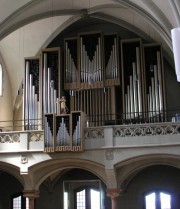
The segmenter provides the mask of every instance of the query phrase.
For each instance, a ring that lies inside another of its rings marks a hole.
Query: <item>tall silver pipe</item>
[[[98,41],[98,48],[99,54],[98,52],[99,56],[98,55],[99,59],[99,64],[98,68],[99,72],[99,77],[100,79],[98,80],[102,81],[102,72],[101,65],[102,67],[101,58],[101,54],[102,56],[101,49],[101,39],[99,36]]]
[[[68,76],[69,78],[68,71],[68,43],[66,40],[65,45],[65,68],[66,66],[65,71],[65,79],[67,83],[69,80]]]
[[[132,77],[130,74],[130,97],[131,111],[131,118],[134,118],[134,111],[135,113],[134,108],[134,102],[133,89],[133,84]]]
[[[155,78],[151,77],[151,81],[152,93],[152,106],[153,116],[155,113],[156,108],[155,110],[156,105],[155,94],[155,90],[154,86],[155,88],[154,79]]]
[[[84,64],[83,55],[83,47],[82,36],[80,39],[80,61],[81,65],[80,72],[80,77],[81,79],[79,80],[82,80],[83,76],[82,76]]]
[[[136,71],[136,63],[133,62],[132,66],[133,64],[133,89],[134,103],[134,107],[135,117],[139,116],[138,115],[139,110],[138,105],[138,94],[137,85],[137,81],[136,76],[137,78]]]
[[[114,38],[114,58],[115,66],[114,64],[115,72],[115,78],[118,78],[118,65],[117,52],[117,38]]]
[[[36,117],[35,112],[36,112],[35,107],[35,87],[33,84],[32,89],[32,127],[34,131],[35,129],[35,121]]]
[[[127,89],[127,97],[128,105],[127,103],[128,112],[127,110],[128,114],[128,119],[132,118],[131,117],[131,98],[130,91],[130,87],[128,84]]]
[[[26,124],[24,125],[28,125],[29,123],[29,98],[28,100],[29,96],[29,66],[30,64],[28,60],[26,63],[26,67],[25,72],[26,72],[25,76],[26,74],[25,82],[26,86],[25,87],[25,120],[26,118],[25,122]]]
[[[33,113],[32,107],[33,109],[33,103],[32,90],[33,82],[33,78],[32,74],[30,74],[29,79],[30,79],[29,84],[30,88],[29,93],[29,113],[30,125],[30,129],[32,129],[32,121],[33,123],[32,119]]]
[[[154,65],[154,73],[155,87],[155,95],[156,107],[156,111],[158,115],[160,109],[159,106],[159,96],[158,81],[157,67],[158,66]]]
[[[137,73],[137,80],[138,96],[138,104],[139,108],[137,109],[139,109],[139,113],[142,113],[142,98],[141,83],[141,79],[140,64],[140,54],[139,47],[136,47],[136,63],[137,67],[136,65]]]
[[[50,90],[51,74],[51,70],[49,67],[47,70],[47,112],[50,113],[51,111],[50,106],[51,108],[50,101],[51,103]]]
[[[38,96],[36,93],[34,97],[35,99],[35,129],[38,130]]]
[[[159,83],[158,81],[159,85],[159,101],[160,111],[164,110],[163,109],[163,96],[162,83],[161,68],[161,66],[160,53],[158,50],[157,55],[157,65],[158,77]]]
[[[152,92],[152,88],[153,87],[149,86],[149,107],[150,119],[152,117],[153,113],[153,105]]]
[[[47,53],[44,53],[44,61],[43,76],[43,105],[44,113],[47,113]]]

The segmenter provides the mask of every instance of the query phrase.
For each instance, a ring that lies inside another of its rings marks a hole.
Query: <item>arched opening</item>
[[[98,177],[89,171],[75,168],[76,169],[67,170],[63,172],[63,174],[58,173],[48,177],[40,186],[40,197],[36,201],[36,207],[50,208],[51,207],[57,207],[65,209],[73,208],[76,209],[104,209],[106,205],[110,205],[110,199],[106,196],[105,192],[106,190],[106,186],[102,180]]]
[[[170,193],[166,193],[162,191],[153,191],[150,193],[145,195],[145,209],[169,209],[173,208],[171,206],[171,201],[172,195]]]
[[[24,200],[25,200],[22,195],[23,187],[23,185],[12,175],[2,170],[0,170],[0,183],[1,187],[0,194],[1,198],[0,199],[0,208],[18,209],[29,209],[25,207],[24,206]]]

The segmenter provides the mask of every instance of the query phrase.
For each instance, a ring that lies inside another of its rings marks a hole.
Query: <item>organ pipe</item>
[[[65,146],[70,145],[70,135],[66,126],[65,119],[66,118],[62,117],[60,123],[57,128],[58,128],[56,137],[57,145],[60,146]]]
[[[147,96],[148,98],[148,102],[147,100],[149,116],[151,118],[154,116],[158,116],[161,112],[163,109],[163,103],[162,86],[161,68],[160,53],[158,50],[156,55],[157,57],[157,65],[155,65],[151,66],[152,75],[151,77],[149,89],[149,92]],[[157,121],[157,118],[156,119]]]
[[[106,66],[105,73],[106,71],[106,79],[114,79],[118,78],[117,68],[118,64],[117,53],[117,38],[114,38],[113,41],[112,49],[110,53],[110,56],[108,62]]]
[[[93,54],[92,61],[88,54],[88,51],[86,50],[86,46],[83,42],[83,37],[80,37],[80,66],[81,64],[80,71],[80,79],[81,83],[89,83],[90,86],[93,82],[103,81],[102,80],[102,67],[101,55],[102,57],[101,50],[101,39],[99,36],[97,40],[97,44],[95,47],[94,56]]]
[[[52,78],[52,69],[47,66],[47,53],[44,53],[44,60],[43,77],[43,105],[44,113],[59,113],[59,107],[57,103],[58,103],[59,99],[57,95],[57,89],[55,89],[55,85],[54,82],[55,82]]]
[[[129,76],[128,83],[126,87],[125,102],[125,107],[126,119],[131,119],[138,117],[142,114],[142,98],[141,83],[140,64],[140,58],[139,47],[136,47],[136,62],[132,62],[132,72]]]
[[[25,106],[25,123],[26,129],[33,130],[37,130],[38,128],[38,107],[39,103],[38,100],[38,96],[35,91],[34,78],[32,73],[30,73],[30,61],[26,61],[25,68],[25,102],[24,100]]]

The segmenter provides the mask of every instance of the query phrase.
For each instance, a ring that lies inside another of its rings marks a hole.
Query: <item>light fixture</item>
[[[177,79],[178,82],[180,82],[180,27],[176,28],[175,28],[171,30],[172,42],[174,57],[175,67]]]

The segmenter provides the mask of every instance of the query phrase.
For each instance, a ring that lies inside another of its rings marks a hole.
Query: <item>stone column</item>
[[[25,198],[29,198],[29,209],[35,209],[34,206],[35,197],[36,198],[40,197],[39,196],[39,191],[33,190],[25,190],[23,191],[23,195]]]
[[[115,209],[119,208],[116,206],[118,206],[117,202],[118,204],[117,198],[119,195],[121,191],[120,189],[108,189],[106,190],[107,196],[109,196],[111,199],[111,209]]]

